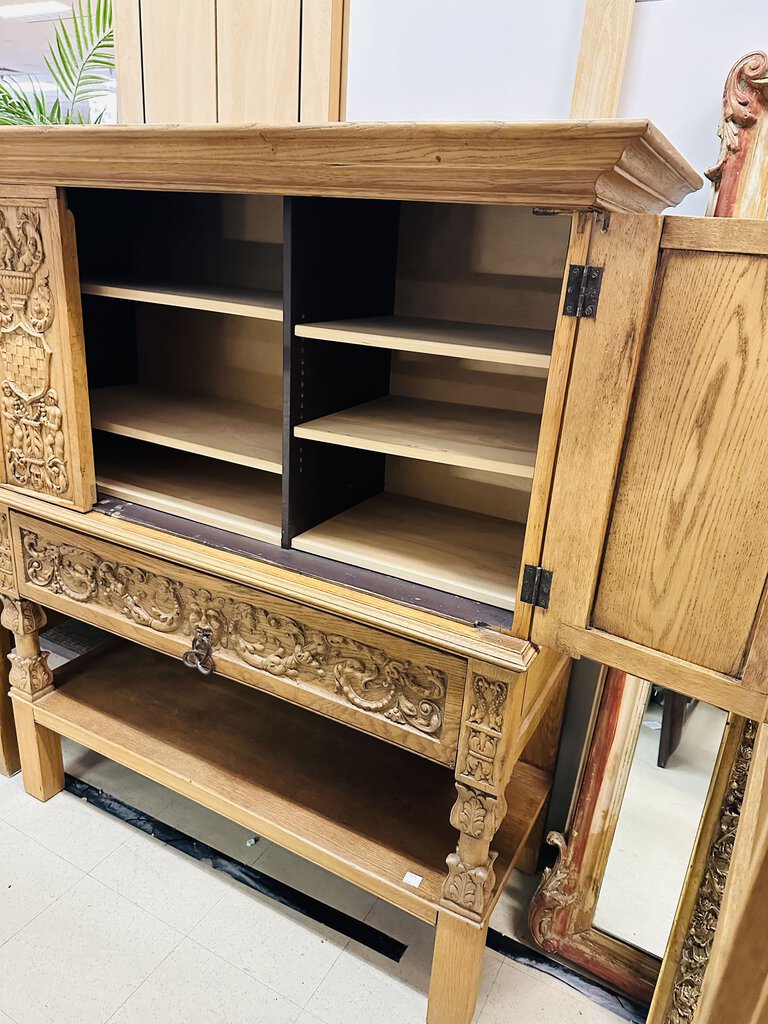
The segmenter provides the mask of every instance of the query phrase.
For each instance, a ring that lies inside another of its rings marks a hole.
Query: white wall
[[[726,76],[735,61],[752,50],[768,50],[768,0],[654,0],[636,4],[630,48],[618,115],[649,117],[700,173],[716,162],[720,146],[716,131],[722,107],[722,92]],[[693,215],[704,214],[709,194],[709,182],[705,188],[685,200],[675,212]]]
[[[347,118],[351,120],[532,120],[567,117],[581,33],[584,0],[391,0],[351,0]],[[649,117],[700,172],[715,162],[719,147],[716,131],[725,76],[735,60],[752,49],[768,49],[768,0],[647,0],[637,3],[619,115]],[[704,214],[708,195],[708,185],[677,208],[681,213]]]
[[[572,39],[580,37],[584,0],[417,0],[351,0],[347,118],[354,121],[518,120],[567,117],[577,55]]]

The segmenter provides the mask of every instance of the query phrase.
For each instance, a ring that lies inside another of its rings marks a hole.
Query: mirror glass
[[[645,709],[595,915],[594,927],[662,958],[671,929],[726,722],[727,714],[718,708],[653,685]]]

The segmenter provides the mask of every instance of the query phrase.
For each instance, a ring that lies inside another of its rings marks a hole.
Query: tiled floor
[[[262,840],[248,847],[248,832],[89,752],[67,744],[68,771],[219,849],[380,929],[409,945],[399,964],[236,883],[66,792],[43,805],[24,795],[20,778],[0,779],[0,1024],[319,1024],[419,1024],[424,1021],[434,932],[430,927]],[[487,949],[477,1021],[488,1024],[609,1024],[621,1019],[563,983]],[[492,924],[508,934],[514,930],[531,883],[519,875],[499,904]]]

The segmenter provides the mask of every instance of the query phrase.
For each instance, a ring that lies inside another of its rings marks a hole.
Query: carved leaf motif
[[[680,955],[669,1005],[663,1019],[663,1024],[689,1024],[693,1021],[714,939],[726,883],[756,736],[756,725],[752,720],[745,725],[741,743],[730,774],[716,834],[710,848],[706,868],[697,894],[689,927]]]
[[[8,513],[0,513],[0,588],[7,589],[12,589],[14,585],[14,578],[8,517]]]
[[[68,493],[69,487],[63,417],[56,388],[51,387],[50,360],[52,352],[47,334],[54,321],[54,307],[42,236],[40,211],[14,207],[0,208],[0,338],[3,372],[0,387],[2,391],[2,434],[9,482],[34,491],[60,496]]]
[[[37,586],[82,603],[99,605],[150,629],[167,633],[180,632],[190,637],[199,629],[209,630],[213,649],[226,648],[244,663],[269,674],[329,690],[365,713],[378,715],[427,735],[439,736],[442,730],[447,681],[443,671],[390,657],[386,651],[335,633],[327,633],[260,606],[232,600],[204,588],[189,587],[169,578],[122,563],[103,559],[94,553],[68,544],[54,544],[32,531],[22,529],[23,567],[27,579]]]
[[[484,804],[477,796],[474,795],[464,801],[461,810],[459,817],[461,831],[475,838],[479,838],[482,834],[485,826],[486,812]]]

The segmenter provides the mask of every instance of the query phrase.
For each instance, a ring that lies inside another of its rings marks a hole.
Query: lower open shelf
[[[90,392],[92,424],[95,429],[147,441],[181,451],[189,452],[278,474],[282,473],[282,419],[280,410],[200,395],[161,391],[139,385],[127,385],[94,389]]]
[[[96,453],[97,485],[100,493],[209,526],[276,545],[281,543],[281,519],[282,481],[280,476],[224,462],[213,467],[209,459],[184,452],[171,452],[165,448],[127,438],[106,434],[97,437]]]
[[[384,493],[366,501],[294,538],[292,546],[297,549],[355,565],[506,609],[514,609],[524,536],[524,526],[507,520],[393,494]]]
[[[434,921],[446,872],[445,858],[455,847],[457,834],[448,821],[455,794],[452,772],[406,751],[250,688],[215,677],[203,677],[168,657],[121,640],[82,663],[75,662],[56,673],[57,688],[34,704],[36,722],[183,794],[428,921]],[[502,887],[548,795],[547,775],[525,764],[517,765],[506,794],[509,812],[495,839],[497,887]],[[403,881],[407,872],[422,878],[417,885]]]

